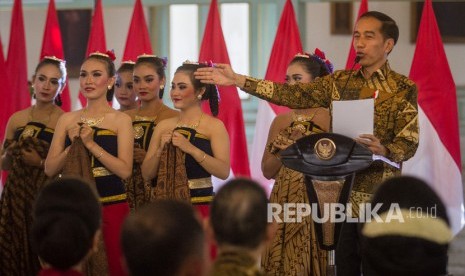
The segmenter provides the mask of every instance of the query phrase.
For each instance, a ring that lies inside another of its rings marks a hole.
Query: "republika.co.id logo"
[[[313,221],[317,223],[323,223],[328,222],[336,223],[345,221],[349,223],[361,223],[374,221],[382,223],[388,223],[394,220],[404,222],[406,218],[422,218],[427,217],[432,218],[436,218],[437,213],[436,206],[426,208],[418,207],[412,207],[406,212],[400,208],[399,204],[395,203],[390,203],[388,210],[384,209],[382,218],[379,213],[383,205],[381,202],[374,205],[370,203],[364,203],[359,205],[359,214],[357,217],[352,215],[353,207],[351,203],[344,204],[338,203],[327,203],[323,204],[323,208],[320,212],[316,212],[318,205],[317,203],[308,204],[306,203],[287,203],[283,204],[275,203],[268,203],[268,222],[289,223],[301,223],[305,217],[310,216]]]

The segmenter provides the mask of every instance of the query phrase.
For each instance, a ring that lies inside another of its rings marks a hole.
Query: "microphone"
[[[340,98],[342,99],[346,88],[349,81],[352,76],[355,65],[358,64],[361,58],[359,55],[357,55],[354,60],[354,62],[350,70],[351,71],[350,74],[345,83],[342,90],[341,89]]]

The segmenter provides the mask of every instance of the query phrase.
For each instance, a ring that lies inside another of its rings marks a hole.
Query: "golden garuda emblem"
[[[336,146],[334,142],[330,139],[326,138],[322,138],[316,142],[314,147],[314,151],[318,158],[322,160],[328,160],[332,158],[335,155],[336,151]]]

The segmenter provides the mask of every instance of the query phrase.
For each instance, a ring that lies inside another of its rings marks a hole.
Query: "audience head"
[[[176,98],[176,94],[173,98],[173,94],[178,91],[186,90],[189,92],[183,92],[186,94],[193,95],[193,99],[196,103],[200,103],[200,101],[208,100],[211,111],[214,117],[218,115],[218,92],[216,86],[211,84],[205,84],[200,82],[200,80],[195,79],[193,73],[199,68],[207,67],[213,64],[201,63],[196,63],[185,61],[182,66],[178,67],[173,78],[171,90],[171,95],[175,108],[182,109],[185,105],[184,96],[183,103],[179,104],[174,98]]]
[[[333,70],[333,66],[331,62],[326,58],[324,53],[318,49],[315,49],[315,54],[309,54],[306,53],[302,54],[298,54],[293,58],[288,66],[286,74],[286,81],[288,84],[303,83],[307,83],[319,77],[322,77],[331,74]]]
[[[138,56],[134,69],[134,88],[140,100],[151,100],[154,96],[160,98],[158,99],[163,99],[164,90],[166,79],[165,70],[167,63],[167,59],[158,57],[154,55],[143,54],[143,55]]]
[[[115,92],[115,97],[120,105],[122,110],[128,110],[137,107],[136,96],[133,85],[133,80],[134,62],[128,61],[124,61],[118,69],[116,73]]]
[[[384,222],[378,222],[374,219],[365,223],[362,228],[362,237],[361,241],[362,257],[366,260],[367,266],[371,268],[376,275],[446,275],[448,245],[452,236],[445,206],[435,192],[423,181],[413,177],[403,176],[389,179],[377,189],[371,202],[372,208],[378,204],[382,204],[377,213]]]
[[[116,71],[114,63],[115,56],[113,51],[108,51],[104,53],[98,52],[93,52],[85,59],[81,68],[80,78],[81,82],[81,91],[85,84],[86,80],[89,74],[95,77],[102,77],[105,81],[103,84],[105,88],[106,92],[106,98],[108,102],[112,101],[114,92],[115,75]],[[95,69],[95,64],[92,62],[97,62],[103,65],[103,70],[105,74],[102,76],[97,76],[92,74],[92,72],[84,72],[88,65],[90,69]]]
[[[78,265],[89,253],[96,245],[98,239],[101,222],[101,207],[97,197],[88,184],[82,180],[74,178],[59,178],[44,187],[38,196],[35,205],[34,214],[34,219],[32,227],[32,243],[35,250],[42,261],[57,269],[66,270]]]
[[[205,239],[203,229],[193,207],[185,202],[164,200],[159,200],[145,206],[136,212],[129,215],[125,221],[123,226],[121,239],[122,249],[130,275],[134,276],[145,275],[205,275],[205,263],[207,256],[205,245]]]
[[[232,246],[251,250],[256,249],[265,242],[270,239],[271,230],[267,221],[267,207],[268,201],[265,191],[254,181],[247,179],[237,178],[226,183],[218,192],[215,196],[211,206],[210,215],[210,223],[214,233],[215,238],[220,248],[223,246]]]

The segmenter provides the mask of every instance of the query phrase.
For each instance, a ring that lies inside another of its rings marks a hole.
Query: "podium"
[[[316,209],[312,208],[312,213],[317,212],[318,222],[314,221],[317,238],[320,248],[328,251],[328,261],[326,271],[327,276],[336,276],[335,252],[343,224],[343,220],[335,223],[336,218],[331,210],[337,207],[346,206],[349,198],[356,172],[369,167],[373,160],[373,154],[369,149],[346,136],[333,133],[320,133],[307,136],[300,139],[280,153],[283,165],[289,168],[304,174],[305,178],[305,183],[310,203],[315,203]]]

